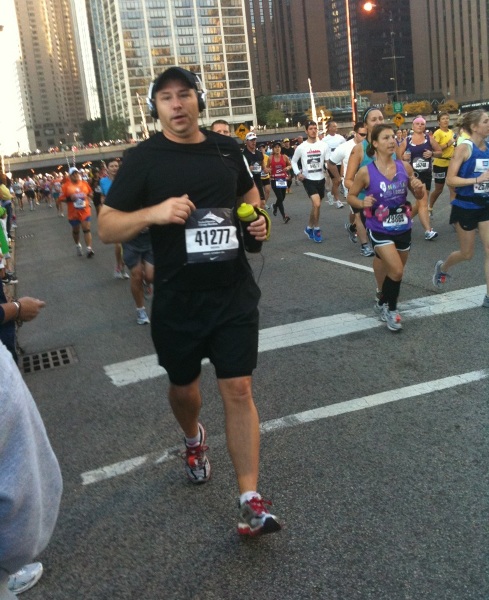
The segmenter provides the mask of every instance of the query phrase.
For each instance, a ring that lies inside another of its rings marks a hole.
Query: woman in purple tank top
[[[385,274],[382,285],[382,293],[374,308],[375,312],[391,331],[398,331],[402,329],[401,319],[397,307],[397,302],[404,270],[411,244],[411,206],[407,199],[408,188],[418,200],[426,196],[426,187],[414,174],[410,164],[394,158],[396,143],[394,131],[390,125],[381,124],[374,127],[371,137],[371,144],[368,151],[373,158],[373,162],[360,168],[349,191],[348,202],[353,208],[363,209],[367,229],[373,248],[380,263],[379,267]],[[366,194],[363,200],[358,197],[363,190]]]

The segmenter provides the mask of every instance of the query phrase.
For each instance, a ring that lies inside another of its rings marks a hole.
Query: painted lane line
[[[346,261],[339,259],[334,258],[311,252],[307,252],[303,254],[314,258],[346,266],[351,268],[368,272],[373,273],[373,268]]]
[[[263,434],[321,420],[339,415],[429,394],[446,389],[479,381],[489,377],[489,369],[485,369],[425,382],[379,393],[282,417],[265,422],[260,425],[260,429]],[[160,452],[155,452],[86,472],[81,475],[82,485],[89,485],[129,473],[134,470],[165,463],[173,460],[179,456],[182,450],[179,445]],[[213,447],[224,447],[226,443],[224,434],[211,437]]]
[[[259,353],[313,342],[385,326],[386,325],[374,317],[361,313],[342,313],[326,317],[322,317],[278,326],[261,330],[259,334]],[[445,314],[452,312],[480,307],[485,290],[485,286],[477,286],[471,288],[420,298],[400,303],[399,308],[403,317],[413,319]],[[105,366],[104,371],[114,385],[120,387],[165,375],[166,371],[157,364],[157,356],[153,354],[126,361]],[[207,358],[202,364],[208,364]]]

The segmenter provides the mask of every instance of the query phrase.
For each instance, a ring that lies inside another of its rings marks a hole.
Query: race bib
[[[259,174],[262,172],[262,168],[260,163],[256,162],[252,164],[250,168],[251,168],[251,172],[255,174]]]
[[[404,207],[401,206],[396,209],[387,209],[384,217],[382,221],[382,227],[388,231],[392,231],[403,230],[407,229],[409,222],[408,217],[405,211]],[[389,214],[387,214],[387,210],[389,210]]]
[[[428,170],[430,166],[430,162],[423,158],[418,158],[413,161],[412,165],[414,170],[418,171],[424,171]]]
[[[186,223],[185,232],[187,259],[188,264],[226,261],[235,259],[238,254],[239,244],[232,209],[224,208],[213,208],[211,209],[196,209],[189,217]]]
[[[275,183],[277,188],[286,188],[287,186],[287,181],[283,179],[277,179]]]
[[[318,173],[322,172],[323,168],[321,162],[321,157],[319,156],[317,157],[308,157],[307,160],[307,172],[310,173]]]
[[[74,208],[78,209],[82,209],[85,208],[86,204],[86,196],[83,192],[78,192],[72,195]]]
[[[474,184],[474,193],[479,194],[485,194],[485,195],[489,194],[489,182],[488,181]]]

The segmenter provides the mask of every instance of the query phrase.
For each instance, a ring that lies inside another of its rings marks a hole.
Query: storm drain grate
[[[59,349],[27,355],[21,357],[21,370],[26,374],[70,365],[79,362],[72,347],[67,347]]]
[[[33,233],[29,234],[16,235],[16,239],[24,239],[33,238],[35,234]]]

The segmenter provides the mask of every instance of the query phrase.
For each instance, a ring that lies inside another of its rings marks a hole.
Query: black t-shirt
[[[260,150],[256,150],[253,154],[246,146],[243,151],[243,155],[248,163],[254,179],[261,182],[261,176],[262,166],[264,158],[263,154]]]
[[[115,209],[127,212],[158,204],[166,199],[187,194],[198,209],[221,208],[236,209],[237,199],[253,188],[253,181],[244,162],[238,144],[230,137],[202,130],[206,138],[203,142],[195,144],[183,144],[172,142],[160,133],[141,143],[127,154],[113,182],[104,204]],[[238,232],[239,247],[237,259],[188,265],[185,232],[185,227],[178,225],[155,226],[150,227],[155,263],[155,290],[166,288],[186,290],[208,289],[230,285],[250,273],[241,238]]]

